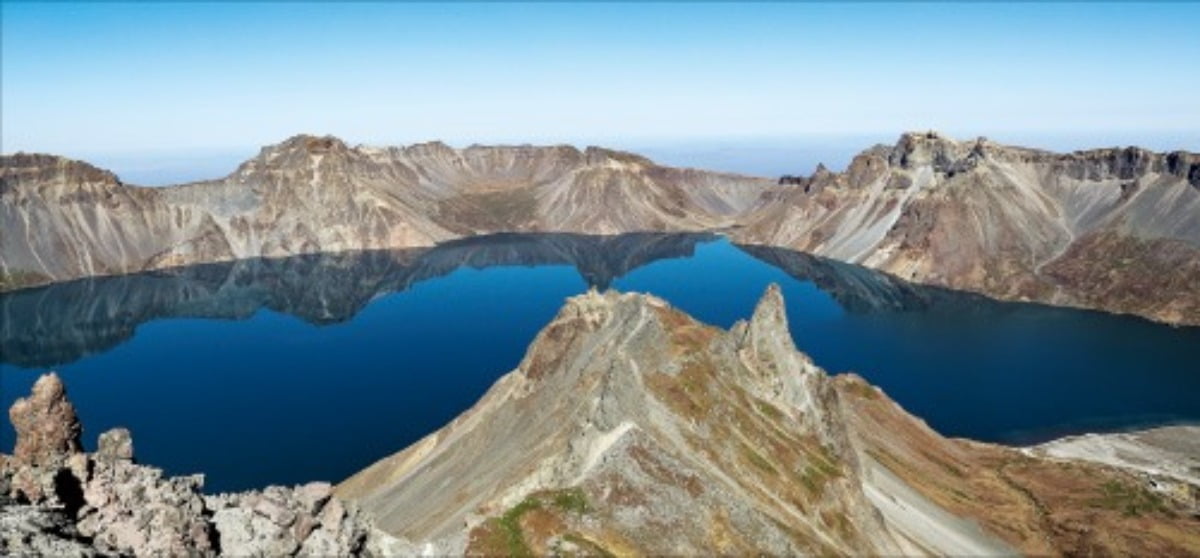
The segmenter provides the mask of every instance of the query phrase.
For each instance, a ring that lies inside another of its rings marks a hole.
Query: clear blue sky
[[[1200,122],[1200,4],[754,4],[441,4],[185,3],[143,5],[108,3],[4,3],[2,7],[2,149],[68,153],[240,148],[271,143],[298,132],[333,133],[354,142],[401,143],[439,138],[452,142],[605,142],[622,144],[704,138],[783,137],[822,134],[893,136],[905,129],[939,129],[954,135],[1109,134],[1115,144],[1156,133],[1195,138]]]

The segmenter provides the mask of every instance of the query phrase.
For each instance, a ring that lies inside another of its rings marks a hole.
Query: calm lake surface
[[[655,293],[703,321],[725,327],[749,315],[768,283],[781,284],[796,344],[830,372],[856,370],[943,434],[1007,443],[1032,443],[1071,433],[1200,420],[1200,328],[1171,328],[1135,318],[1025,304],[999,303],[978,296],[916,286],[862,268],[783,250],[737,246],[712,235],[638,235],[603,237],[571,235],[504,235],[454,243],[433,249],[316,256],[207,265],[124,277],[84,280],[0,296],[0,402],[6,410],[46,370],[59,370],[85,425],[85,446],[92,450],[98,433],[118,425],[132,429],[138,459],[176,474],[205,472],[210,492],[321,480],[337,481],[437,429],[474,403],[499,376],[515,367],[535,334],[553,317],[565,298],[594,287]],[[0,431],[0,450],[11,451],[14,434],[6,419]]]

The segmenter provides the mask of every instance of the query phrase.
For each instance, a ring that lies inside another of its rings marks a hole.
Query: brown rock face
[[[900,555],[910,550],[879,517],[863,489],[859,461],[840,416],[839,396],[828,376],[793,347],[779,290],[770,288],[749,320],[724,331],[698,322],[656,298],[642,295],[594,292],[572,298],[534,342],[518,369],[499,380],[478,404],[454,422],[405,451],[377,463],[338,486],[337,494],[360,503],[380,529],[445,554],[559,553],[656,555],[751,554]],[[1004,549],[999,542],[980,536],[977,545],[961,547],[967,551]]]
[[[461,237],[500,232],[565,232],[609,234],[646,231],[701,231],[733,225],[738,214],[755,201],[770,181],[733,175],[663,167],[637,155],[596,148],[582,151],[571,146],[473,146],[458,150],[439,143],[383,148],[347,145],[337,138],[300,135],[264,149],[230,175],[217,180],[159,188],[142,188],[121,183],[115,176],[85,164],[53,156],[19,154],[0,157],[0,290],[88,276],[109,275],[228,260],[341,251],[425,247]]]
[[[930,132],[904,134],[894,146],[877,146],[860,153],[841,174],[821,167],[810,177],[787,176],[780,181],[662,166],[637,155],[593,147],[582,151],[571,146],[472,146],[459,150],[437,142],[400,147],[349,146],[337,138],[300,135],[266,148],[224,179],[160,188],[141,188],[123,184],[112,173],[56,156],[19,154],[0,157],[0,291],[88,276],[119,274],[211,262],[325,252],[425,247],[463,237],[502,232],[563,232],[599,234],[728,230],[739,243],[790,248],[876,268],[912,281],[977,292],[1001,299],[1026,300],[1127,312],[1170,323],[1200,324],[1193,281],[1159,281],[1154,266],[1121,271],[1122,261],[1089,250],[1094,240],[1149,249],[1148,260],[1197,262],[1200,252],[1200,155],[1186,152],[1156,153],[1139,148],[1101,149],[1061,154],[998,144],[987,140],[958,141]],[[1112,269],[1121,272],[1121,287],[1105,292],[1096,279]],[[1158,296],[1142,301],[1128,296],[1130,289],[1153,288]]]
[[[37,380],[29,397],[18,399],[10,409],[9,416],[16,433],[16,441],[13,458],[14,464],[21,465],[43,466],[60,463],[68,456],[81,451],[81,439],[82,429],[73,406],[67,398],[64,386],[56,374],[50,372]]]
[[[1200,155],[1180,151],[1163,154],[1137,148],[1092,150],[1061,154],[998,144],[987,140],[957,141],[934,133],[904,134],[895,146],[878,146],[859,154],[842,174],[819,170],[810,178],[789,177],[741,221],[746,226],[731,233],[739,243],[789,248],[876,268],[910,281],[972,291],[1007,300],[1029,300],[1135,314],[1168,323],[1200,325],[1200,284],[1193,269],[1200,265],[1200,191],[1193,176],[1200,163]]]
[[[652,296],[611,293],[575,296],[537,337],[518,369],[500,379],[472,409],[415,445],[377,463],[340,484],[335,493],[360,503],[379,528],[412,542],[412,547],[440,554],[710,555],[719,554],[965,556],[992,555],[1193,555],[1200,551],[1200,517],[1194,514],[1195,499],[1162,491],[1163,477],[1079,460],[1048,459],[1019,449],[944,438],[859,377],[849,373],[831,377],[794,348],[780,291],[771,287],[748,320],[725,331],[700,323]]]

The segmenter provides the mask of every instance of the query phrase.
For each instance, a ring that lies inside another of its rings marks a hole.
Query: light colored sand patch
[[[615,428],[596,437],[591,443],[581,476],[592,470],[597,465],[604,454],[623,436],[630,430],[637,426],[629,421],[624,421]]]
[[[889,527],[917,549],[934,555],[951,556],[1012,556],[1018,553],[998,539],[983,532],[976,523],[953,515],[922,496],[873,459],[864,456],[863,488],[869,501],[879,509]]]
[[[1026,449],[1026,453],[1039,456],[1094,462],[1170,478],[1200,486],[1200,426],[1173,426],[1135,432],[1106,434],[1089,434],[1064,438]]]

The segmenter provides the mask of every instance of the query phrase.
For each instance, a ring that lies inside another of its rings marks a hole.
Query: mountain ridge
[[[395,147],[350,146],[337,137],[300,134],[266,147],[224,178],[153,188],[127,186],[112,173],[84,163],[46,155],[4,155],[0,167],[0,288],[5,290],[87,276],[121,274],[191,264],[325,252],[425,247],[464,237],[505,232],[561,232],[595,234],[638,232],[722,232],[741,244],[783,247],[872,267],[915,282],[975,292],[1006,300],[1028,300],[1133,314],[1173,324],[1200,326],[1200,207],[1200,155],[1184,151],[1158,153],[1135,147],[1098,149],[1061,153],[999,144],[985,139],[957,141],[932,132],[907,133],[892,146],[878,145],[861,152],[842,173],[819,166],[813,174],[772,179],[659,165],[639,155],[597,147],[511,145],[453,148],[439,141]]]
[[[740,243],[791,248],[875,268],[915,282],[978,292],[1006,300],[1027,300],[1137,314],[1168,323],[1200,325],[1200,233],[1200,155],[1180,151],[1158,154],[1138,148],[1088,150],[1065,154],[1000,145],[987,140],[955,141],[931,132],[904,134],[894,147],[877,146],[861,153],[839,174],[820,168],[808,177],[788,176],[743,222],[746,226],[729,234]]]
[[[358,505],[376,527],[415,548],[443,554],[548,553],[573,550],[590,553],[674,554],[751,553],[867,555],[1033,555],[1187,553],[1200,548],[1188,510],[1198,505],[1192,481],[1135,467],[1095,465],[1104,450],[1021,449],[944,438],[856,374],[829,375],[793,346],[779,288],[770,286],[748,318],[726,330],[702,324],[653,295],[594,291],[571,298],[532,342],[522,362],[457,419],[398,453],[383,459],[336,486],[335,494]],[[1097,500],[1106,490],[1135,495],[1155,485],[1160,496],[1137,496],[1128,504]]]

